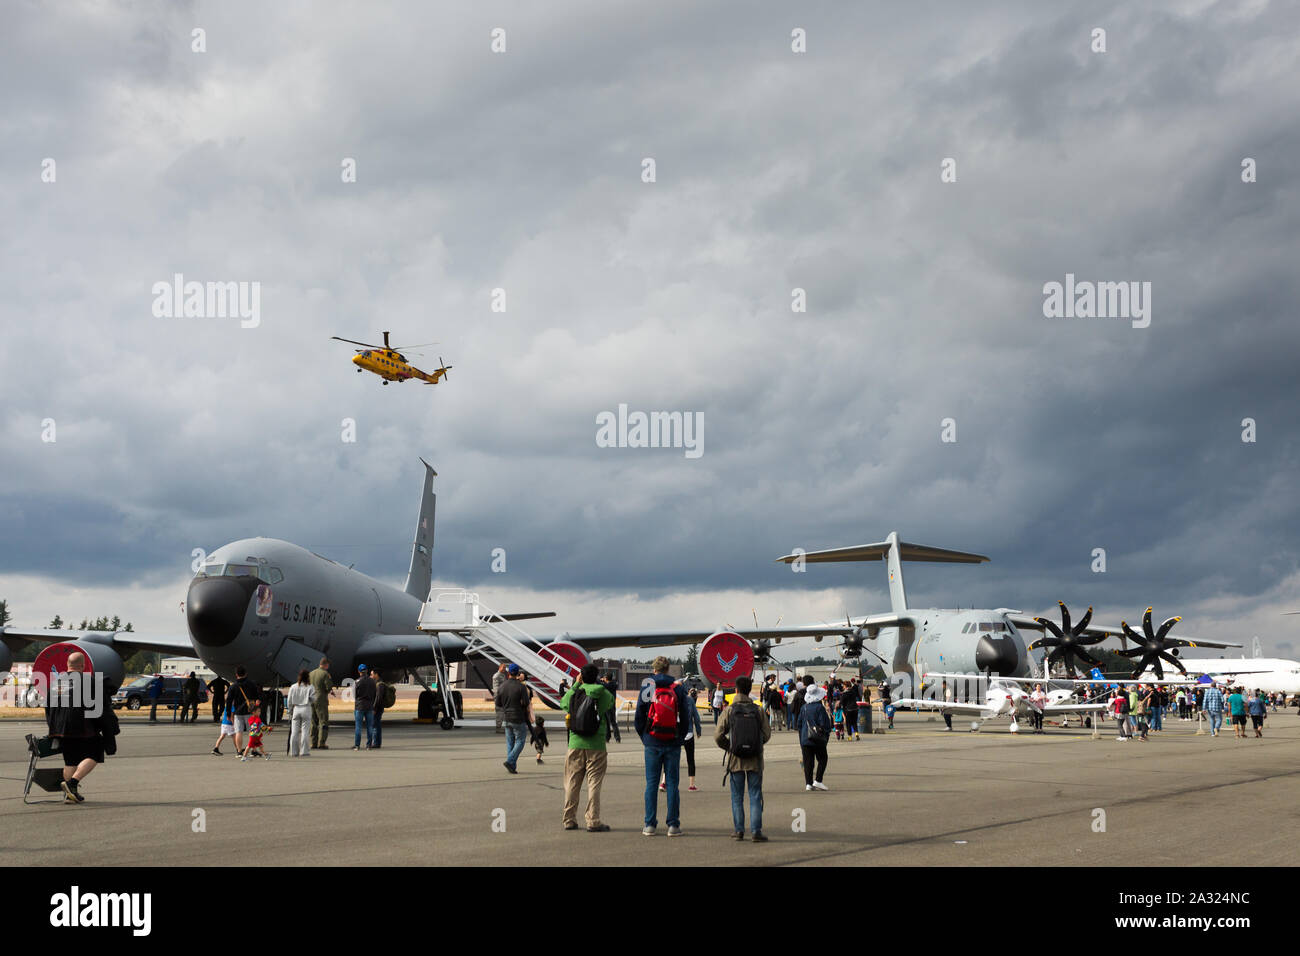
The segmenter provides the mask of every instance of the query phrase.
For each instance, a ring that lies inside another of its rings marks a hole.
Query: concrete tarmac
[[[697,750],[699,792],[686,792],[685,758],[682,762],[682,838],[666,838],[664,794],[659,795],[659,835],[642,837],[644,776],[641,745],[630,732],[611,747],[601,815],[613,832],[562,831],[564,737],[559,714],[547,721],[553,745],[540,767],[528,746],[513,777],[502,767],[505,745],[486,720],[450,732],[400,719],[385,723],[383,750],[352,752],[352,727],[335,722],[328,750],[292,760],[285,755],[286,723],[265,738],[272,759],[247,761],[209,755],[217,730],[209,720],[188,726],[123,717],[118,753],[84,783],[85,804],[24,806],[20,797],[27,764],[24,734],[44,732],[44,723],[17,720],[0,723],[1,865],[244,865],[256,861],[292,865],[738,864],[943,865],[1203,865],[1210,850],[1228,865],[1286,865],[1295,862],[1300,816],[1293,789],[1300,781],[1300,720],[1294,709],[1268,717],[1264,739],[1235,740],[1229,727],[1216,738],[1195,735],[1196,724],[1172,720],[1148,742],[1116,742],[1112,723],[1098,740],[1079,728],[1010,735],[1001,721],[973,734],[959,717],[951,733],[930,715],[900,714],[891,733],[829,744],[828,792],[805,792],[795,733],[776,733],[766,751],[764,828],[769,844],[733,843],[730,805],[709,718]]]

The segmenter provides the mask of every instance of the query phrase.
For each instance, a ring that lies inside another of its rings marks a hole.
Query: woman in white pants
[[[315,688],[310,685],[308,670],[300,670],[298,681],[290,690],[287,696],[287,704],[291,711],[290,756],[305,756],[310,754],[310,733],[312,710],[312,704],[316,698]]]

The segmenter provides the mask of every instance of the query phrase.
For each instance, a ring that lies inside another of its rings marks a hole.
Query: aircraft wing
[[[903,708],[920,708],[928,710],[944,710],[954,713],[962,714],[985,715],[990,714],[991,710],[988,706],[972,702],[961,703],[957,702],[947,702],[928,699],[920,699],[905,698],[891,701],[891,703],[896,709]]]
[[[1107,705],[1101,702],[1090,704],[1045,704],[1043,710],[1044,714],[1051,714],[1067,712],[1102,712],[1108,709]]]
[[[1005,618],[1018,629],[1044,631],[1043,625],[1037,622],[1034,616],[1026,615],[1021,612],[1014,611],[1005,614]],[[1240,648],[1240,644],[1220,642],[1192,638],[1185,634],[1170,634],[1169,636],[1188,641],[1192,647],[1204,647],[1220,649],[1229,648]],[[1101,635],[1109,637],[1126,637],[1121,626],[1091,624],[1083,630],[1090,635]]]
[[[628,647],[651,648],[700,643],[718,631],[729,631],[750,640],[776,640],[823,636],[841,637],[853,633],[853,629],[844,624],[759,628],[713,628],[706,630],[625,631],[617,633],[578,634],[564,633],[556,635],[555,639],[571,641],[589,651],[615,647]]]
[[[40,628],[30,629],[12,626],[2,626],[0,630],[0,638],[11,648],[15,646],[15,642],[55,642],[75,640],[108,646],[127,656],[137,651],[164,652],[181,652],[187,656],[198,656],[188,634],[151,634],[147,632],[58,630]]]

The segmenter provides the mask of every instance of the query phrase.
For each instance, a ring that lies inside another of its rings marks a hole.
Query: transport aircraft
[[[430,587],[435,514],[434,469],[424,461],[426,471],[405,588],[400,590],[289,542],[261,537],[230,542],[210,553],[189,585],[185,603],[187,633],[54,631],[7,626],[0,629],[0,671],[10,670],[12,649],[26,642],[55,641],[39,653],[33,670],[64,672],[68,655],[80,651],[113,692],[124,677],[123,657],[140,650],[196,656],[215,672],[229,679],[240,664],[260,686],[284,686],[328,655],[337,679],[355,674],[358,663],[390,674],[434,664],[438,658],[429,637],[415,627]],[[989,676],[1030,677],[1033,665],[1022,631],[1051,631],[1038,642],[1053,647],[1047,661],[1062,660],[1069,670],[1077,657],[1090,661],[1080,645],[1125,634],[1122,628],[1090,624],[1091,610],[1075,625],[1061,603],[1062,626],[1008,608],[960,610],[908,608],[901,562],[980,563],[990,559],[982,555],[901,542],[894,531],[883,542],[846,548],[789,554],[777,561],[835,562],[885,560],[892,611],[838,623],[746,629],[632,630],[595,634],[561,634],[534,641],[581,666],[592,651],[613,647],[652,648],[699,643],[702,664],[712,645],[723,670],[743,673],[735,649],[750,653],[749,663],[769,656],[773,640],[836,637],[843,657],[859,658],[869,640],[898,697],[920,697],[924,688],[918,676],[933,668]],[[440,638],[445,661],[464,660],[468,637],[448,633]],[[554,616],[550,611],[500,615],[506,621]],[[1220,648],[1241,646],[1201,641],[1204,646]]]
[[[401,590],[289,542],[262,536],[231,542],[210,553],[189,585],[185,603],[186,633],[152,634],[146,632],[60,631],[12,626],[0,627],[0,671],[11,670],[12,650],[28,642],[55,642],[41,650],[33,669],[46,674],[65,671],[68,656],[79,651],[87,657],[89,672],[102,674],[110,694],[122,684],[125,657],[142,650],[198,657],[216,673],[230,680],[240,664],[261,687],[283,686],[295,681],[300,670],[315,668],[322,656],[329,656],[336,681],[355,674],[358,663],[391,675],[436,663],[431,639],[415,626],[430,588],[435,514],[434,469],[424,461],[426,471],[407,578]],[[581,666],[593,650],[616,646],[662,646],[675,643],[672,632],[623,633],[569,638],[567,634],[535,641],[550,646]],[[840,636],[853,628],[843,625],[775,628],[755,632],[756,637]],[[440,638],[445,662],[463,660],[467,639],[451,633]],[[500,615],[511,621],[554,616],[549,611]]]

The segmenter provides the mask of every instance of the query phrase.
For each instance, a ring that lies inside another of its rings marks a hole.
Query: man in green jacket
[[[318,667],[309,673],[309,682],[315,690],[315,698],[311,705],[312,712],[311,721],[311,749],[329,749],[327,742],[329,730],[329,700],[333,693],[334,685],[329,671],[330,663],[328,659],[323,657]]]
[[[566,713],[566,724],[572,724],[572,716],[582,702],[582,694],[591,699],[599,716],[595,732],[582,737],[570,729],[568,736],[568,750],[565,763],[565,798],[562,822],[565,830],[577,830],[577,811],[582,780],[586,779],[588,797],[585,818],[587,832],[607,832],[611,828],[600,821],[600,791],[607,768],[606,738],[608,723],[615,718],[615,701],[608,689],[597,680],[598,668],[590,663],[582,668],[578,683],[567,691],[560,702]]]

